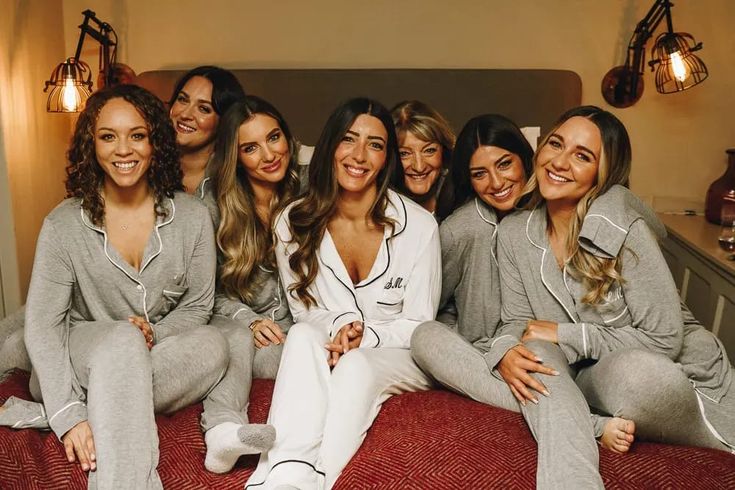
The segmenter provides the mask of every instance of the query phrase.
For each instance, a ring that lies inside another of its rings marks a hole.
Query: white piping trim
[[[706,426],[715,438],[719,440],[723,444],[729,448],[731,453],[735,454],[735,445],[728,443],[724,438],[714,427],[707,418],[705,413],[704,404],[701,398],[704,397],[712,401],[714,401],[709,397],[705,395],[698,390],[694,381],[690,380],[694,388],[697,398],[699,409]]]
[[[503,335],[494,339],[491,344],[491,348],[494,346],[497,341],[505,337],[509,337],[514,338],[514,337],[508,334],[504,335]]]
[[[48,420],[49,424],[50,425],[54,418],[62,412],[66,410],[72,406],[78,404],[84,405],[84,403],[80,401],[76,401],[68,404],[59,410]]]
[[[584,355],[587,360],[590,357],[588,353],[588,347],[587,332],[586,325],[587,324],[583,323],[581,324],[582,328],[583,350]]]
[[[628,310],[628,306],[626,305],[623,311],[617,316],[609,320],[605,320],[605,323],[612,322],[622,317]]]
[[[628,234],[628,230],[618,225],[611,220],[605,216],[598,214],[587,214],[586,217],[598,217],[603,219],[610,223],[613,226],[623,233],[627,235]]]
[[[547,289],[557,301],[563,308],[568,315],[570,319],[573,323],[577,323],[575,318],[567,308],[566,306],[555,293],[551,287],[547,283],[544,276],[543,271],[543,266],[547,250],[546,248],[542,247],[534,242],[533,241],[530,236],[529,231],[530,220],[537,208],[534,208],[529,215],[526,226],[526,235],[529,242],[538,248],[543,251],[542,256],[540,267],[540,274],[542,282]]]
[[[232,318],[233,320],[236,319],[237,315],[242,312],[248,310],[248,308],[240,308],[233,314]]]
[[[475,204],[476,210],[481,219],[487,223],[493,226],[493,232],[491,236],[491,243],[493,243],[497,234],[497,223],[493,222],[483,216],[479,203],[479,198],[475,197]],[[495,252],[495,247],[490,246],[490,249],[492,257],[496,265],[498,265],[497,258]]]

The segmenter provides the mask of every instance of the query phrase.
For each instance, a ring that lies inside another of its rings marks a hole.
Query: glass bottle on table
[[[721,231],[718,239],[720,247],[724,250],[730,252],[735,252],[735,191],[730,191],[723,196],[721,204]]]

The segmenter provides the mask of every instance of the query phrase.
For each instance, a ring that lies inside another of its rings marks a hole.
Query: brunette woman
[[[31,392],[44,406],[11,398],[0,413],[0,423],[17,427],[50,427],[63,442],[69,462],[79,461],[84,470],[90,470],[89,488],[162,488],[157,472],[158,440],[153,411],[170,412],[199,400],[212,390],[225,372],[227,361],[226,341],[215,328],[207,326],[214,298],[215,247],[211,222],[203,204],[182,192],[175,135],[164,106],[156,97],[140,87],[124,85],[97,92],[90,98],[77,123],[69,154],[67,199],[47,216],[39,237],[27,305],[25,339],[33,366]]]
[[[306,196],[287,207],[276,221],[276,260],[295,322],[289,332],[278,373],[269,420],[278,435],[274,446],[262,459],[245,488],[275,488],[284,484],[297,488],[330,488],[359,446],[383,402],[393,393],[428,389],[429,381],[412,360],[408,349],[411,332],[421,321],[433,319],[438,303],[441,279],[438,232],[435,220],[418,205],[387,189],[389,176],[398,162],[396,135],[389,112],[376,101],[359,97],[341,104],[329,118],[316,147],[310,169],[310,187]]]
[[[396,190],[407,196],[435,215],[439,220],[443,219],[450,213],[453,199],[452,183],[448,176],[455,139],[454,134],[446,120],[439,113],[429,106],[419,101],[412,100],[399,103],[391,110],[398,137],[400,163],[393,177],[393,185]]]
[[[180,152],[179,162],[182,172],[184,187],[187,192],[203,200],[213,215],[217,214],[207,166],[212,157],[217,129],[220,118],[233,103],[245,97],[244,91],[234,75],[230,71],[214,66],[201,66],[193,69],[182,76],[177,82],[169,102],[170,121],[174,125],[177,145]],[[25,316],[25,308],[21,308],[0,321],[0,378],[11,369],[16,368],[30,370],[30,361],[23,342],[23,328]]]
[[[276,269],[271,220],[298,191],[296,145],[285,120],[273,106],[259,97],[249,96],[235,103],[221,119],[213,162],[214,186],[218,212],[214,219],[218,222],[217,239],[220,256],[215,312],[212,323],[220,327],[228,340],[230,352],[228,371],[230,385],[228,390],[219,392],[231,397],[226,406],[237,407],[236,410],[206,411],[201,421],[208,443],[215,444],[215,440],[230,441],[227,457],[207,458],[204,463],[209,470],[219,473],[229,471],[240,455],[264,452],[271,447],[275,435],[272,427],[248,423],[247,408],[253,371],[260,377],[275,378],[283,342],[292,320]]]
[[[594,440],[595,430],[587,413],[588,406],[600,414],[617,414],[617,435],[611,443],[616,451],[626,452],[635,435],[638,439],[732,450],[735,439],[735,396],[731,390],[733,371],[721,342],[702,327],[680,303],[676,287],[654,236],[661,223],[626,189],[631,165],[631,150],[627,131],[615,116],[594,106],[584,106],[565,112],[541,144],[536,154],[534,173],[529,182],[530,198],[526,211],[507,217],[500,225],[498,247],[502,295],[502,341],[492,348],[504,350],[496,367],[519,401],[537,400],[541,409],[535,424],[544,430],[563,430],[566,436],[552,449],[538,456],[556,470],[537,483],[543,487],[602,488]],[[529,376],[528,360],[519,341],[542,358],[544,365],[558,370],[560,376]],[[537,391],[547,391],[547,397],[537,397]]]

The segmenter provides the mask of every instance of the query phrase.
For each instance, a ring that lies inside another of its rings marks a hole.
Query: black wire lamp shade
[[[697,43],[689,33],[674,33],[670,10],[673,5],[670,0],[656,0],[644,19],[639,22],[629,42],[625,64],[611,69],[602,80],[602,95],[609,104],[618,108],[628,107],[636,103],[642,96],[644,83],[645,45],[661,22],[666,19],[667,31],[658,36],[651,51],[651,60],[648,64],[655,72],[655,81],[657,92],[666,94],[685,90],[694,86],[707,78],[708,74],[706,66],[693,52],[702,49],[702,43]]]
[[[92,87],[91,72],[88,65],[82,61],[74,58],[69,58],[54,68],[49,80],[45,82],[44,93],[52,87],[47,100],[47,112],[77,112],[85,105],[86,101],[91,94]]]
[[[651,52],[652,59],[649,63],[652,69],[656,66],[655,80],[656,88],[659,93],[672,93],[685,90],[705,80],[709,76],[705,64],[692,52],[702,49],[702,43],[696,43],[693,37],[687,33],[673,33],[665,32],[658,37]]]
[[[99,67],[100,76],[98,82],[99,87],[111,84],[116,80],[113,75],[116,60],[117,36],[111,25],[98,19],[94,11],[84,10],[84,21],[79,27],[81,31],[75,54],[58,65],[52,72],[50,79],[45,82],[44,92],[48,92],[49,88],[53,87],[49,94],[47,105],[47,112],[78,112],[82,110],[92,90],[91,71],[89,66],[80,59],[83,44],[86,36],[90,36],[100,44]]]

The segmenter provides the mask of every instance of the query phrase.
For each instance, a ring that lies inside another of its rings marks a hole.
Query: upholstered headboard
[[[580,104],[581,98],[581,80],[575,72],[560,70],[486,70],[464,69],[359,69],[341,70],[325,69],[303,70],[244,70],[234,69],[234,73],[241,82],[247,93],[261,96],[276,106],[288,122],[295,136],[304,143],[314,145],[329,114],[340,101],[356,96],[368,96],[379,100],[389,108],[405,99],[418,99],[434,107],[447,118],[457,132],[470,117],[484,113],[498,113],[507,116],[521,126],[540,126],[542,135],[563,111]],[[137,83],[153,92],[165,101],[169,99],[176,81],[186,70],[162,70],[140,73]]]

